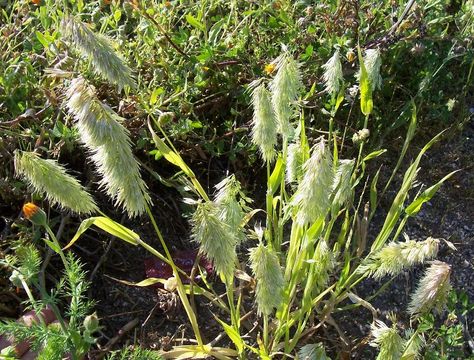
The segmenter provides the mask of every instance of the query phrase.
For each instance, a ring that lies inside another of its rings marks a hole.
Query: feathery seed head
[[[399,360],[403,352],[405,343],[399,334],[395,327],[390,328],[383,322],[377,319],[371,326],[371,334],[373,338],[372,342],[370,344],[371,346],[379,348],[379,353],[376,360]]]
[[[120,91],[125,86],[129,86],[133,88],[136,86],[131,70],[113,48],[108,38],[100,34],[94,33],[88,26],[71,16],[66,16],[62,21],[62,30],[64,35],[75,49],[84,56],[91,60],[95,71],[110,82],[117,85]]]
[[[123,119],[119,116],[108,106],[98,100],[93,87],[88,84],[82,77],[72,80],[67,92],[68,99],[66,103],[69,113],[73,115],[83,144],[91,151],[91,157],[98,171],[102,178],[98,185],[106,189],[107,194],[114,200],[117,206],[123,206],[130,216],[136,216],[145,212],[146,207],[151,201],[146,185],[141,178],[138,164],[133,155],[128,131],[122,124]]]
[[[421,279],[415,292],[412,296],[408,309],[409,315],[416,316],[426,313],[434,309],[438,311],[442,310],[446,303],[448,294],[451,288],[450,279],[451,267],[446,263],[439,261],[433,261],[430,267],[426,271],[422,279]]]
[[[352,173],[355,162],[354,160],[340,160],[336,171],[334,184],[334,188],[335,194],[333,203],[340,207],[341,206],[345,205],[350,198],[352,193],[352,189],[351,182]]]
[[[432,259],[438,254],[439,240],[430,237],[424,241],[418,241],[408,240],[404,242],[393,242],[385,246],[371,256],[360,266],[358,271],[362,273],[369,272],[367,273],[378,280],[387,275],[394,276],[399,274],[404,270],[418,264],[421,264],[428,260]]]
[[[200,250],[206,257],[212,261],[223,282],[231,281],[234,271],[237,259],[236,248],[237,240],[229,224],[222,221],[219,217],[220,208],[215,202],[200,202],[197,207],[191,219],[192,229],[192,238],[200,244]]]
[[[64,208],[79,214],[89,214],[97,211],[98,209],[92,197],[80,184],[77,179],[68,174],[65,168],[56,161],[51,159],[46,160],[40,158],[35,152],[24,152],[16,151],[14,161],[16,174],[24,178],[33,189],[39,193],[45,193],[47,199],[52,205],[57,204]]]
[[[278,124],[278,132],[285,138],[289,138],[291,131],[290,118],[291,118],[296,101],[298,100],[301,88],[303,87],[299,65],[286,51],[278,58],[275,61],[277,68],[277,73],[271,84],[272,100],[273,108],[275,112]]]
[[[252,129],[251,134],[253,143],[258,146],[260,152],[265,162],[271,161],[275,155],[275,147],[277,140],[277,123],[271,102],[271,94],[263,83],[262,83],[254,89],[252,93],[252,101],[254,112],[253,111]]]
[[[246,197],[242,190],[239,182],[235,177],[235,175],[231,175],[216,185],[217,192],[214,198],[214,202],[219,206],[219,219],[230,226],[238,243],[241,243],[245,238],[245,234],[241,225],[244,218],[245,214],[249,209],[247,204],[251,200]]]
[[[291,143],[288,147],[287,161],[286,170],[286,180],[288,184],[296,182],[301,176],[302,165],[303,159],[303,152],[301,148],[301,144],[299,142]]]
[[[322,140],[313,148],[311,157],[303,164],[303,177],[298,187],[292,202],[297,211],[296,220],[302,226],[313,223],[320,217],[325,216],[330,205],[330,198],[334,176],[333,174],[331,154],[325,147],[324,139],[320,139]]]
[[[250,265],[257,282],[256,289],[256,301],[259,314],[270,315],[275,307],[276,308],[281,304],[284,284],[283,276],[278,257],[274,250],[260,242],[258,246],[249,250],[250,256]]]
[[[401,360],[415,360],[420,359],[420,354],[422,349],[426,344],[425,340],[422,333],[416,333],[411,329],[405,330],[405,336],[406,340],[405,349],[402,355]]]
[[[324,71],[323,78],[325,85],[325,90],[332,95],[334,95],[338,93],[343,82],[342,64],[341,64],[339,50],[336,50],[333,55],[323,66]]]
[[[315,273],[316,273],[314,286],[315,290],[319,291],[323,289],[327,285],[331,271],[335,268],[336,262],[334,254],[329,247],[327,243],[323,238],[317,245],[313,259],[315,264]]]
[[[372,89],[374,91],[381,88],[382,80],[380,73],[381,63],[382,65],[380,50],[377,48],[373,49],[368,49],[365,51],[364,62]],[[356,74],[357,79],[360,80],[360,70]]]

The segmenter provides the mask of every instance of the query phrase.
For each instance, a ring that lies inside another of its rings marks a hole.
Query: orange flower
[[[274,63],[269,63],[271,64],[266,64],[264,68],[264,72],[269,75],[275,70],[276,66]]]
[[[45,225],[46,223],[46,213],[39,207],[32,203],[27,203],[25,204],[24,204],[22,209],[23,211],[24,217],[29,220],[33,223],[37,225]]]
[[[41,0],[31,0],[31,2],[35,5],[39,6],[41,2]]]

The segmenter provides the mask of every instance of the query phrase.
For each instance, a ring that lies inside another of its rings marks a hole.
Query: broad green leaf
[[[127,242],[133,245],[138,245],[140,241],[140,236],[131,230],[116,222],[106,217],[100,216],[98,217],[92,217],[84,220],[79,227],[76,233],[72,239],[64,249],[66,249],[72,246],[86,230],[93,225],[105,231],[110,234]]]
[[[190,14],[187,14],[185,17],[187,22],[192,26],[202,31],[205,31],[205,27],[203,23]]]
[[[369,77],[365,66],[360,47],[358,47],[358,55],[360,66],[360,78],[359,82],[360,90],[360,104],[362,113],[366,116],[370,115],[373,109],[372,90]]]
[[[283,176],[283,164],[284,164],[281,156],[278,156],[274,169],[268,181],[268,188],[271,192],[271,194],[274,194],[279,188],[280,187]]]
[[[149,101],[150,105],[155,105],[157,101],[159,95],[161,95],[164,91],[165,90],[161,87],[157,88],[155,88],[152,93]]]
[[[51,42],[51,41],[48,40],[45,35],[38,31],[35,32],[37,38],[46,50],[48,49]]]
[[[122,13],[120,9],[116,9],[114,13],[114,20],[117,22],[121,19]]]

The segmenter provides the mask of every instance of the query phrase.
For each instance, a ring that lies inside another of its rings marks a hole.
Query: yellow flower
[[[34,224],[39,225],[45,225],[46,223],[46,213],[39,207],[32,203],[26,203],[25,205],[24,203],[22,210],[25,218],[29,220]]]
[[[350,50],[346,53],[346,57],[348,61],[352,63],[355,60],[356,56],[353,50],[352,49]]]
[[[269,75],[274,72],[274,71],[276,67],[277,66],[273,63],[269,63],[271,64],[266,64],[264,68],[264,72]]]

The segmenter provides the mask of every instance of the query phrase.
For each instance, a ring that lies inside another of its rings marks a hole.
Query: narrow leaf
[[[71,247],[79,238],[83,233],[93,225],[105,231],[110,234],[127,242],[133,245],[138,245],[140,238],[138,234],[118,223],[108,218],[99,216],[101,217],[92,217],[84,220],[79,227],[76,233],[72,239],[67,245],[64,249]]]

